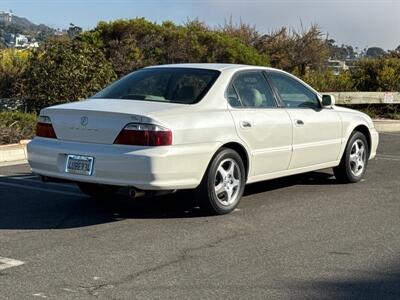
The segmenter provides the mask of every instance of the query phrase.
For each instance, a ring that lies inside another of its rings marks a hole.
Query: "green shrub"
[[[37,118],[36,114],[31,113],[11,112],[0,112],[0,144],[8,144],[17,143],[23,139],[31,139],[34,135],[36,126]]]
[[[239,39],[221,31],[211,29],[201,22],[197,21],[190,21],[184,25],[177,25],[169,21],[161,24],[154,23],[141,18],[129,20],[119,20],[111,22],[100,22],[96,28],[79,36],[78,40],[88,43],[103,50],[107,58],[112,64],[117,75],[121,76],[140,68],[151,65],[178,63],[239,63],[257,65],[269,65],[268,59],[266,55],[258,52],[255,48],[247,45]]]
[[[323,92],[348,92],[354,90],[354,82],[350,72],[343,72],[338,75],[334,75],[332,71],[328,69],[320,71],[311,70],[307,71],[305,75],[300,78],[317,90]]]
[[[356,89],[360,91],[400,91],[400,58],[389,58],[368,59],[364,59],[359,62],[353,70],[352,73],[353,80],[354,80]]]
[[[40,49],[32,53],[29,60],[29,65],[25,72],[25,78],[27,86],[27,93],[24,95],[26,99],[33,103],[32,107],[37,110],[45,106],[61,103],[75,101],[86,98],[97,92],[116,78],[115,74],[110,63],[106,59],[102,51],[82,42],[69,40],[70,39],[53,39],[46,41]]]
[[[23,79],[23,75],[27,67],[30,54],[29,50],[18,51],[14,49],[6,49],[0,51],[0,98],[15,98],[20,96],[24,93],[25,85]]]

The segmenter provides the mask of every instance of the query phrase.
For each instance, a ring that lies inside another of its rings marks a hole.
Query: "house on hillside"
[[[14,47],[19,48],[26,48],[28,45],[29,44],[29,40],[27,36],[20,34],[16,34],[15,37]]]
[[[345,60],[341,60],[329,59],[327,62],[327,66],[332,70],[334,75],[339,75],[341,72],[349,70],[349,66],[347,65]]]
[[[12,21],[12,13],[10,12],[0,11],[0,24],[10,24]]]

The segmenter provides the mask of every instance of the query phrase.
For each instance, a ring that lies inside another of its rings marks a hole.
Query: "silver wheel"
[[[225,206],[229,206],[236,202],[238,198],[241,186],[241,172],[239,166],[235,160],[230,158],[221,161],[219,165],[215,176],[215,180],[214,187],[216,198],[218,199],[219,203]]]
[[[357,177],[361,175],[363,173],[365,165],[366,159],[366,148],[364,142],[360,139],[356,139],[358,140],[355,140],[351,147],[350,154],[349,162],[350,166],[350,169],[353,175]]]

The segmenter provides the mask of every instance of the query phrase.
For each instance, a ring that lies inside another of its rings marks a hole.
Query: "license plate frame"
[[[82,155],[75,155],[69,154],[71,155],[67,155],[67,158],[65,168],[65,172],[67,173],[81,175],[87,176],[91,176],[93,171],[94,157]]]

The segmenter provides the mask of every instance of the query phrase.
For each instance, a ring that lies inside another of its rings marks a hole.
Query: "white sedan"
[[[277,69],[242,65],[220,64],[179,64],[149,67],[131,73],[87,100],[45,108],[40,113],[36,136],[28,145],[28,160],[33,172],[41,175],[47,179],[63,179],[76,182],[83,192],[93,197],[109,197],[120,187],[128,187],[132,196],[170,192],[183,189],[195,189],[200,206],[216,214],[225,214],[234,210],[242,196],[246,184],[326,168],[333,168],[336,178],[342,182],[358,182],[366,172],[368,160],[375,156],[378,143],[378,134],[371,119],[361,112],[335,106],[333,96],[322,95],[296,77]]]

